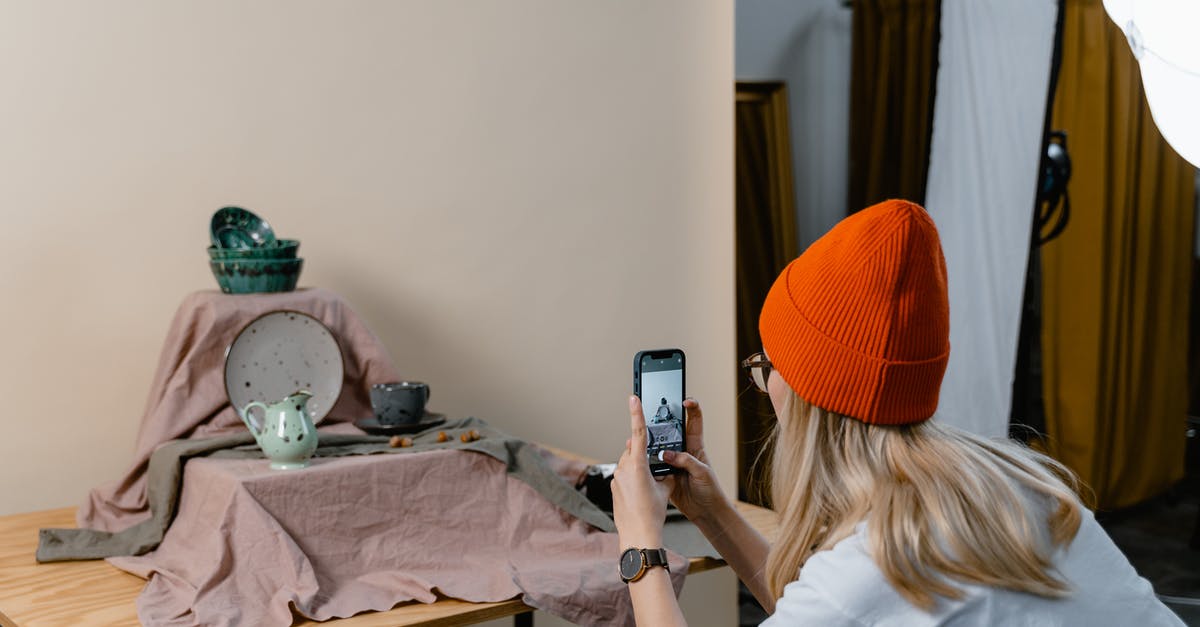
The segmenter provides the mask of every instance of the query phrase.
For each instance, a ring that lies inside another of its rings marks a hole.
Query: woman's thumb
[[[689,453],[664,450],[662,453],[662,461],[674,467],[686,470],[690,476],[698,473],[702,466],[701,462]]]

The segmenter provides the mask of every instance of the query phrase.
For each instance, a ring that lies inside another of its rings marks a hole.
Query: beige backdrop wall
[[[4,428],[0,443],[0,514],[78,504],[89,487],[116,478],[127,464],[161,341],[178,302],[190,291],[216,287],[206,264],[207,220],[224,204],[240,204],[266,215],[281,235],[302,239],[303,285],[327,287],[345,296],[386,344],[405,375],[431,382],[435,410],[484,417],[512,433],[611,460],[625,441],[632,355],[637,349],[678,345],[690,354],[689,388],[708,408],[708,446],[725,483],[734,486],[733,405],[732,2],[575,2],[516,0],[506,2],[210,1],[205,2],[6,0],[0,3],[0,322],[3,338],[0,380]]]

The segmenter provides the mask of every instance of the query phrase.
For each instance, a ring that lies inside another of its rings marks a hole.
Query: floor
[[[1128,510],[1115,513],[1098,515],[1098,519],[1140,574],[1151,582],[1160,598],[1189,625],[1200,627],[1200,537],[1195,537],[1200,509],[1200,478],[1194,477],[1172,493]]]

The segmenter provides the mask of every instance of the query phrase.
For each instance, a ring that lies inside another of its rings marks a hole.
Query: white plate
[[[301,312],[281,310],[267,313],[255,319],[244,327],[226,351],[225,370],[225,384],[230,403],[238,410],[254,400],[268,404],[278,402],[297,390],[306,389],[314,395],[306,405],[314,424],[326,417],[341,393],[344,371],[343,358],[336,338],[321,322]]]

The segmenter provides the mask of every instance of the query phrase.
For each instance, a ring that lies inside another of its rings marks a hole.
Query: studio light
[[[1200,0],[1103,0],[1104,7],[1111,19],[1121,28],[1140,67],[1144,89],[1154,121],[1162,135],[1177,153],[1193,165],[1200,165],[1200,35],[1196,32],[1200,21]]]

